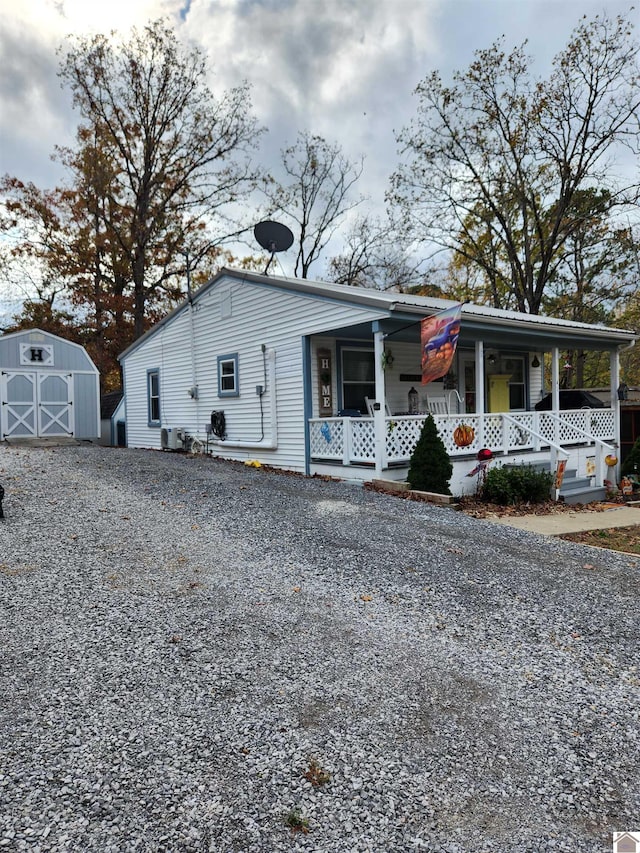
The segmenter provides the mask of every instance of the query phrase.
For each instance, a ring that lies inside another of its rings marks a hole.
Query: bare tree
[[[342,252],[330,259],[328,275],[329,279],[339,284],[405,292],[413,291],[424,288],[427,284],[423,261],[412,251],[413,246],[406,246],[405,241],[394,232],[390,223],[367,216],[358,216],[346,236]]]
[[[63,61],[60,76],[70,87],[84,123],[78,134],[93,137],[110,166],[108,203],[95,206],[127,263],[133,288],[135,337],[144,332],[146,302],[185,266],[179,252],[192,234],[201,234],[200,252],[194,251],[194,258],[237,231],[223,213],[252,189],[257,175],[251,167],[250,153],[261,133],[252,117],[248,86],[244,84],[215,97],[206,85],[205,57],[196,49],[186,50],[179,44],[173,31],[163,21],[155,21],[123,42],[102,35],[76,39]],[[62,151],[62,159],[82,182],[86,177],[85,164],[74,151]]]
[[[342,252],[329,260],[329,278],[336,283],[358,287],[371,287],[376,285],[377,254],[384,235],[379,222],[367,216],[358,216],[346,236]]]
[[[295,277],[307,278],[310,266],[318,259],[348,212],[361,203],[362,198],[350,199],[351,190],[361,175],[364,161],[353,162],[344,156],[340,147],[308,132],[300,132],[296,143],[282,152],[282,163],[286,177],[285,182],[280,184],[272,178],[264,181],[263,190],[267,198],[267,215],[285,214],[297,224],[297,252],[295,270]]]
[[[639,185],[622,186],[615,181],[611,159],[618,146],[625,145],[637,153],[639,137],[640,93],[639,45],[631,39],[631,26],[623,16],[612,20],[606,15],[579,24],[565,49],[555,58],[550,78],[533,82],[523,46],[506,55],[500,42],[478,53],[468,70],[454,74],[453,86],[445,86],[437,72],[430,75],[417,87],[419,103],[416,119],[398,135],[405,157],[392,179],[389,199],[404,228],[448,249],[480,267],[487,280],[493,304],[504,302],[526,312],[539,313],[547,285],[564,256],[567,241],[585,225],[580,206],[573,203],[579,190],[597,186],[610,192],[610,210],[636,201]]]

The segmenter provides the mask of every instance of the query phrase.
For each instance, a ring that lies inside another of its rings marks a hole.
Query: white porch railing
[[[612,445],[578,427],[575,423],[569,424],[562,418],[558,417],[554,413],[553,418],[557,435],[564,434],[569,428],[572,435],[576,433],[581,434],[584,444],[594,444],[596,453],[595,464],[595,484],[599,487],[603,487],[605,480],[605,473],[606,468],[605,457],[607,453],[615,454],[615,447]],[[592,420],[590,424],[597,426],[597,420]]]
[[[483,447],[491,448],[494,452],[507,454],[528,450],[536,451],[555,446],[598,444],[598,448],[614,438],[615,424],[614,411],[610,408],[553,412],[538,412],[435,415],[434,420],[447,451],[451,457],[474,455]],[[344,464],[375,464],[375,439],[373,418],[344,418],[309,419],[311,457],[315,460]],[[426,415],[385,417],[386,435],[384,468],[391,464],[408,464],[417,441]],[[460,448],[454,442],[454,432],[463,423],[474,429],[474,438],[470,445]]]

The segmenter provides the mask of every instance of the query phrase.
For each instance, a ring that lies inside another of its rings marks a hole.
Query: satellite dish
[[[280,223],[273,221],[264,221],[257,224],[254,228],[254,235],[257,241],[263,249],[271,252],[271,256],[264,271],[265,276],[276,252],[284,251],[290,248],[293,243],[293,234],[288,227]]]

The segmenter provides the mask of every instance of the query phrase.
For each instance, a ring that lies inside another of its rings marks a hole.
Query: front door
[[[2,403],[0,417],[0,424],[3,439],[11,437],[32,437],[73,435],[72,376],[68,374],[24,372],[3,372],[1,377],[0,392]]]
[[[488,392],[487,397],[488,405],[486,410],[491,413],[510,411],[510,384],[511,374],[492,374],[487,377]]]

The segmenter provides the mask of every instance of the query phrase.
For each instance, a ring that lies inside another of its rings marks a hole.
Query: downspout
[[[220,447],[273,450],[277,449],[277,409],[276,386],[276,353],[274,349],[270,349],[266,351],[267,365],[267,377],[270,400],[269,412],[270,422],[270,436],[266,436],[261,441],[242,441],[226,440],[215,438],[210,438],[210,443]]]

